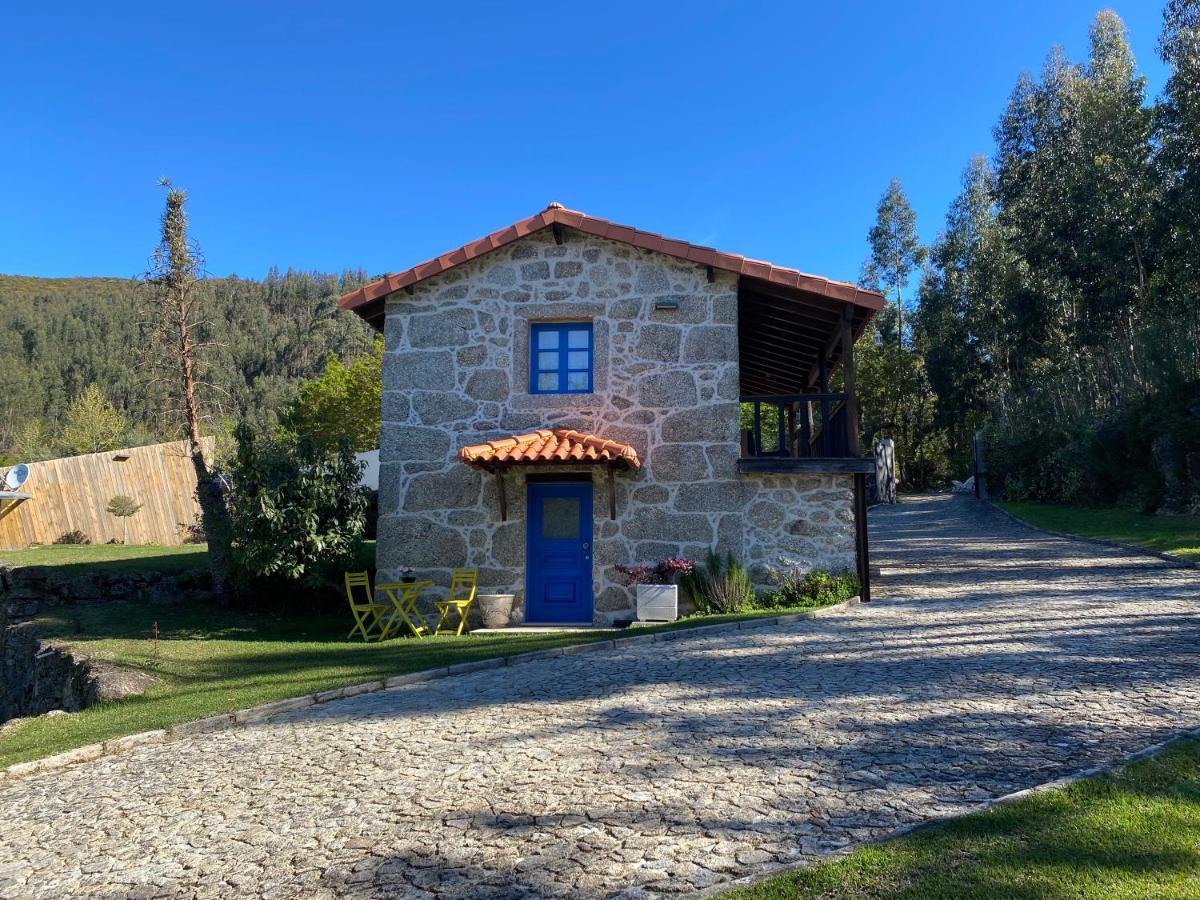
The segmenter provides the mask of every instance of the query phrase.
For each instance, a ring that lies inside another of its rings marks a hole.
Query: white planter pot
[[[678,618],[678,587],[674,585],[637,585],[637,617],[639,621],[661,621],[672,622]]]
[[[476,597],[484,626],[488,628],[504,628],[510,626],[514,598],[514,594],[481,594]]]

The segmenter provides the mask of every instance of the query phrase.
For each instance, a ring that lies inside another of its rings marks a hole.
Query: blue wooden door
[[[526,621],[533,623],[591,623],[593,619],[592,567],[592,483],[535,483],[528,483],[526,610]]]

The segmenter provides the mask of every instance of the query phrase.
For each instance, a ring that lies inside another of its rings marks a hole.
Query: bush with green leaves
[[[301,384],[296,398],[280,415],[280,429],[286,435],[306,436],[324,446],[335,447],[342,441],[348,441],[354,451],[363,452],[378,449],[380,445],[382,374],[384,342],[378,337],[370,350],[361,354],[345,365],[333,352],[328,355],[322,375]]]
[[[759,596],[756,601],[757,606],[770,609],[785,608],[820,608],[844,601],[859,594],[860,582],[854,573],[847,571],[832,574],[819,569],[813,569],[806,572],[792,570],[779,577],[778,587]]]
[[[367,492],[359,483],[363,467],[345,441],[336,450],[320,446],[306,438],[283,437],[262,441],[244,424],[235,430],[236,452],[228,473],[230,522],[235,573],[243,590],[302,584],[312,589],[337,585],[341,572],[358,564],[366,526]]]
[[[724,559],[714,550],[710,549],[703,564],[696,563],[690,572],[679,577],[679,582],[692,598],[697,612],[701,614],[721,614],[738,612],[751,606],[754,599],[753,587],[745,568],[729,553]]]

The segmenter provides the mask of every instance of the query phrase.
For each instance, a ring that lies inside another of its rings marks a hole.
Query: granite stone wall
[[[851,482],[848,476],[739,475],[737,279],[718,271],[711,282],[704,267],[565,229],[561,246],[547,230],[395,294],[386,308],[378,579],[393,579],[404,564],[444,586],[455,566],[479,566],[481,590],[516,593],[518,616],[524,604],[525,474],[573,471],[594,478],[594,586],[597,622],[627,614],[634,604],[631,593],[616,578],[612,565],[679,555],[698,558],[714,545],[748,562],[757,582],[766,583],[773,569],[854,566]],[[608,484],[601,469],[541,467],[514,470],[505,480],[508,522],[500,522],[496,480],[458,462],[458,448],[543,427],[562,426],[632,444],[644,463],[641,471],[616,475],[617,520],[608,519]],[[594,334],[593,394],[534,395],[529,393],[529,324],[541,321],[590,321]],[[665,299],[677,308],[655,309]]]

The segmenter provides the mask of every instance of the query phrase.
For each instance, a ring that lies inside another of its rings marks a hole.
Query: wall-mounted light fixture
[[[679,302],[675,300],[663,299],[655,300],[654,308],[657,310],[677,310],[679,307]]]

